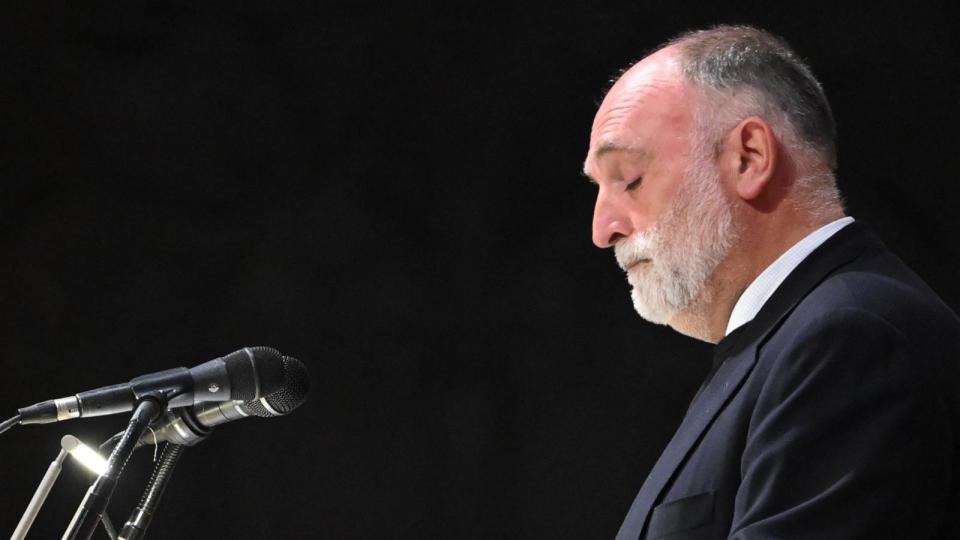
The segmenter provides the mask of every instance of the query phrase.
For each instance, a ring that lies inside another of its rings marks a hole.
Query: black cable
[[[21,418],[19,414],[1,423],[0,424],[0,434],[8,430],[13,426],[18,424]]]
[[[121,439],[124,433],[123,431],[122,431],[115,434],[109,438],[99,445],[99,449],[101,452],[107,450],[108,448],[112,450],[113,446]]]

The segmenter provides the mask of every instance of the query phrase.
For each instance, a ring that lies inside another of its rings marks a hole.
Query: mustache
[[[656,226],[642,232],[637,232],[617,242],[614,246],[614,252],[617,263],[622,270],[626,271],[633,266],[642,261],[651,260],[656,252],[657,235]]]

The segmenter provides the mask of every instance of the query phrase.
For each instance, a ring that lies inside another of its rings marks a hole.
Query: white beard
[[[653,226],[619,241],[615,245],[615,254],[619,265],[625,270],[637,261],[647,259],[627,271],[627,278],[632,287],[631,296],[635,309],[645,319],[656,324],[667,324],[680,312],[692,307],[693,302],[699,298],[698,303],[709,302],[710,291],[703,289],[718,266],[739,238],[739,232],[734,226],[732,205],[722,190],[719,172],[713,163],[701,157],[691,164],[673,201]]]

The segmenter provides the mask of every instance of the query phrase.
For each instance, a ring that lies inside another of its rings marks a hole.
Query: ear
[[[732,176],[737,194],[743,199],[749,201],[755,200],[765,192],[770,184],[778,162],[779,144],[770,127],[762,118],[754,116],[743,120],[731,131],[727,140],[728,162],[732,167]]]

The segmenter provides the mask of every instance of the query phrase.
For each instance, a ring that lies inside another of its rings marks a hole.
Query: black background
[[[788,38],[822,80],[840,126],[840,183],[852,215],[868,223],[955,308],[960,305],[955,174],[960,162],[956,20],[934,5],[879,3],[866,12],[841,4],[627,2],[501,5],[479,2],[405,5],[349,2],[9,2],[0,13],[0,368],[0,420],[19,407],[174,366],[193,365],[247,345],[270,344],[308,364],[313,386],[309,402],[287,418],[232,423],[185,453],[151,530],[154,538],[610,538],[706,371],[710,347],[641,321],[631,310],[627,285],[612,256],[589,243],[594,187],[579,175],[593,114],[611,75],[678,31],[723,22],[756,23]],[[96,443],[123,427],[125,418],[111,417],[52,425],[17,427],[0,437],[0,534],[11,532],[65,432]],[[60,537],[89,479],[69,461],[30,537]],[[115,521],[122,522],[149,474],[151,455],[146,449],[134,458],[110,509]]]

